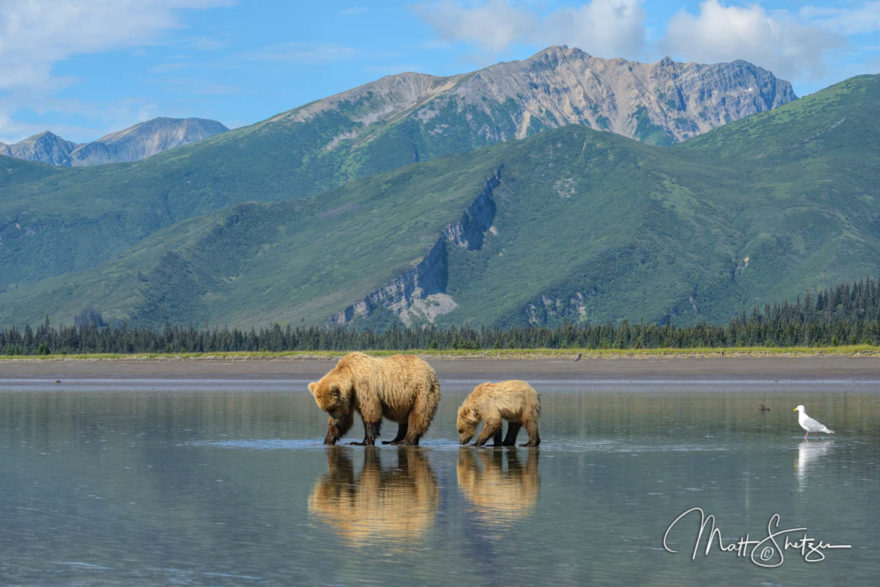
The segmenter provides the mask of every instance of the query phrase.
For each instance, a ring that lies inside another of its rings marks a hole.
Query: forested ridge
[[[455,350],[504,349],[561,349],[718,348],[768,346],[832,346],[856,344],[880,344],[880,283],[871,278],[802,296],[795,301],[765,306],[740,315],[724,326],[701,323],[689,325],[633,323],[623,321],[619,324],[566,324],[556,327],[529,326],[513,328],[453,326],[442,328],[431,326],[414,329],[394,327],[381,331],[339,327],[293,327],[289,325],[249,330],[196,328],[192,326],[167,325],[162,329],[111,327],[102,325],[100,314],[84,310],[72,326],[52,325],[47,321],[40,325],[0,330],[0,347],[6,355],[109,353],[127,354],[148,353],[266,351],[412,350],[417,349]]]

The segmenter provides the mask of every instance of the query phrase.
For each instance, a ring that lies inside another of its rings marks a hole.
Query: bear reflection
[[[397,466],[383,469],[380,460],[381,449],[366,446],[362,452],[335,446],[327,449],[328,473],[317,481],[308,501],[309,512],[328,525],[351,545],[359,547],[378,539],[394,542],[407,542],[420,537],[432,526],[438,509],[439,491],[437,482],[424,453],[416,447],[400,447],[397,451]],[[363,452],[364,463],[359,475],[356,475],[351,456]]]
[[[529,456],[525,466],[520,463],[516,450],[490,450],[467,448],[462,447],[459,452],[457,467],[458,484],[461,491],[475,508],[477,515],[485,521],[497,525],[508,525],[528,515],[534,510],[540,490],[540,479],[538,473],[538,451],[529,451]]]

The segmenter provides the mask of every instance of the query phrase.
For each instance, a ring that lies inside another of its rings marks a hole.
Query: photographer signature
[[[700,523],[693,550],[691,560],[695,560],[705,533],[708,531],[705,543],[704,556],[709,556],[714,544],[720,552],[736,553],[736,557],[748,557],[757,567],[772,568],[782,565],[785,559],[785,554],[789,551],[797,552],[805,562],[812,563],[820,562],[826,559],[825,551],[831,549],[850,549],[852,545],[831,544],[809,536],[805,527],[785,529],[779,529],[781,515],[774,513],[770,518],[767,525],[767,536],[759,539],[751,539],[749,534],[734,540],[726,541],[723,537],[720,528],[716,527],[714,514],[707,515],[701,507],[694,507],[685,511],[672,521],[663,536],[663,547],[667,552],[676,553],[668,544],[668,537],[675,526],[685,518],[692,514],[698,514]]]

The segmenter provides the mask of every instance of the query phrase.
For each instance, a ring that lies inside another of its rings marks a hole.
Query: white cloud
[[[641,52],[644,40],[644,13],[641,8],[642,0],[594,0],[575,8],[562,8],[545,15],[508,0],[490,0],[484,3],[464,5],[461,1],[447,0],[443,2],[422,3],[413,7],[417,15],[433,27],[444,40],[471,44],[486,52],[498,54],[514,44],[523,43],[543,45],[569,44],[598,55],[616,56]]]
[[[222,0],[57,0],[50,2],[35,2],[27,0],[0,0],[0,63],[5,64],[0,75],[0,88],[52,86],[51,71],[54,64],[75,55],[93,53],[116,48],[135,46],[153,41],[164,30],[181,27],[176,13],[181,9],[209,7],[227,3]]]
[[[67,113],[79,119],[96,116],[89,105],[54,99],[56,91],[75,83],[76,79],[59,77],[52,72],[55,65],[74,56],[124,48],[134,48],[157,42],[165,31],[182,28],[180,13],[186,9],[200,9],[230,4],[228,0],[54,0],[50,2],[27,0],[0,0],[0,90],[5,94],[0,102],[0,130],[8,138],[39,130],[17,121],[16,112],[25,107],[38,112],[56,111],[60,108],[72,108]],[[102,120],[116,119],[114,107],[103,105],[96,110]],[[136,112],[147,113],[153,106],[137,105]],[[135,109],[128,104],[120,108],[130,115]]]
[[[535,15],[526,10],[517,8],[505,0],[493,0],[481,5],[465,8],[458,2],[450,0],[444,2],[422,3],[413,7],[416,13],[429,23],[444,39],[452,41],[462,41],[496,53],[502,51],[512,44],[521,41],[535,30]]]
[[[850,5],[845,8],[834,6],[805,6],[799,12],[800,16],[806,20],[829,30],[844,34],[862,34],[880,31],[880,1],[867,1],[857,6]]]
[[[705,62],[729,61],[737,59],[744,59],[771,70],[775,75],[789,80],[803,76],[818,78],[825,73],[825,57],[829,52],[843,47],[846,41],[841,35],[812,24],[803,24],[786,12],[768,12],[758,4],[751,4],[745,7],[727,6],[715,0],[706,0],[700,4],[699,14],[693,15],[682,11],[669,20],[665,40],[660,44],[663,51],[676,57]]]
[[[635,57],[643,51],[645,34],[644,25],[645,15],[641,5],[641,0],[594,0],[577,8],[566,8],[550,14],[533,37],[542,45],[565,44],[578,47],[594,55],[611,58],[622,56]]]

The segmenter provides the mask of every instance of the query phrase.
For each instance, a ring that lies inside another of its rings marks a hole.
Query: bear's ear
[[[310,392],[314,397],[315,393],[316,382],[312,382],[308,384],[308,388]]]

